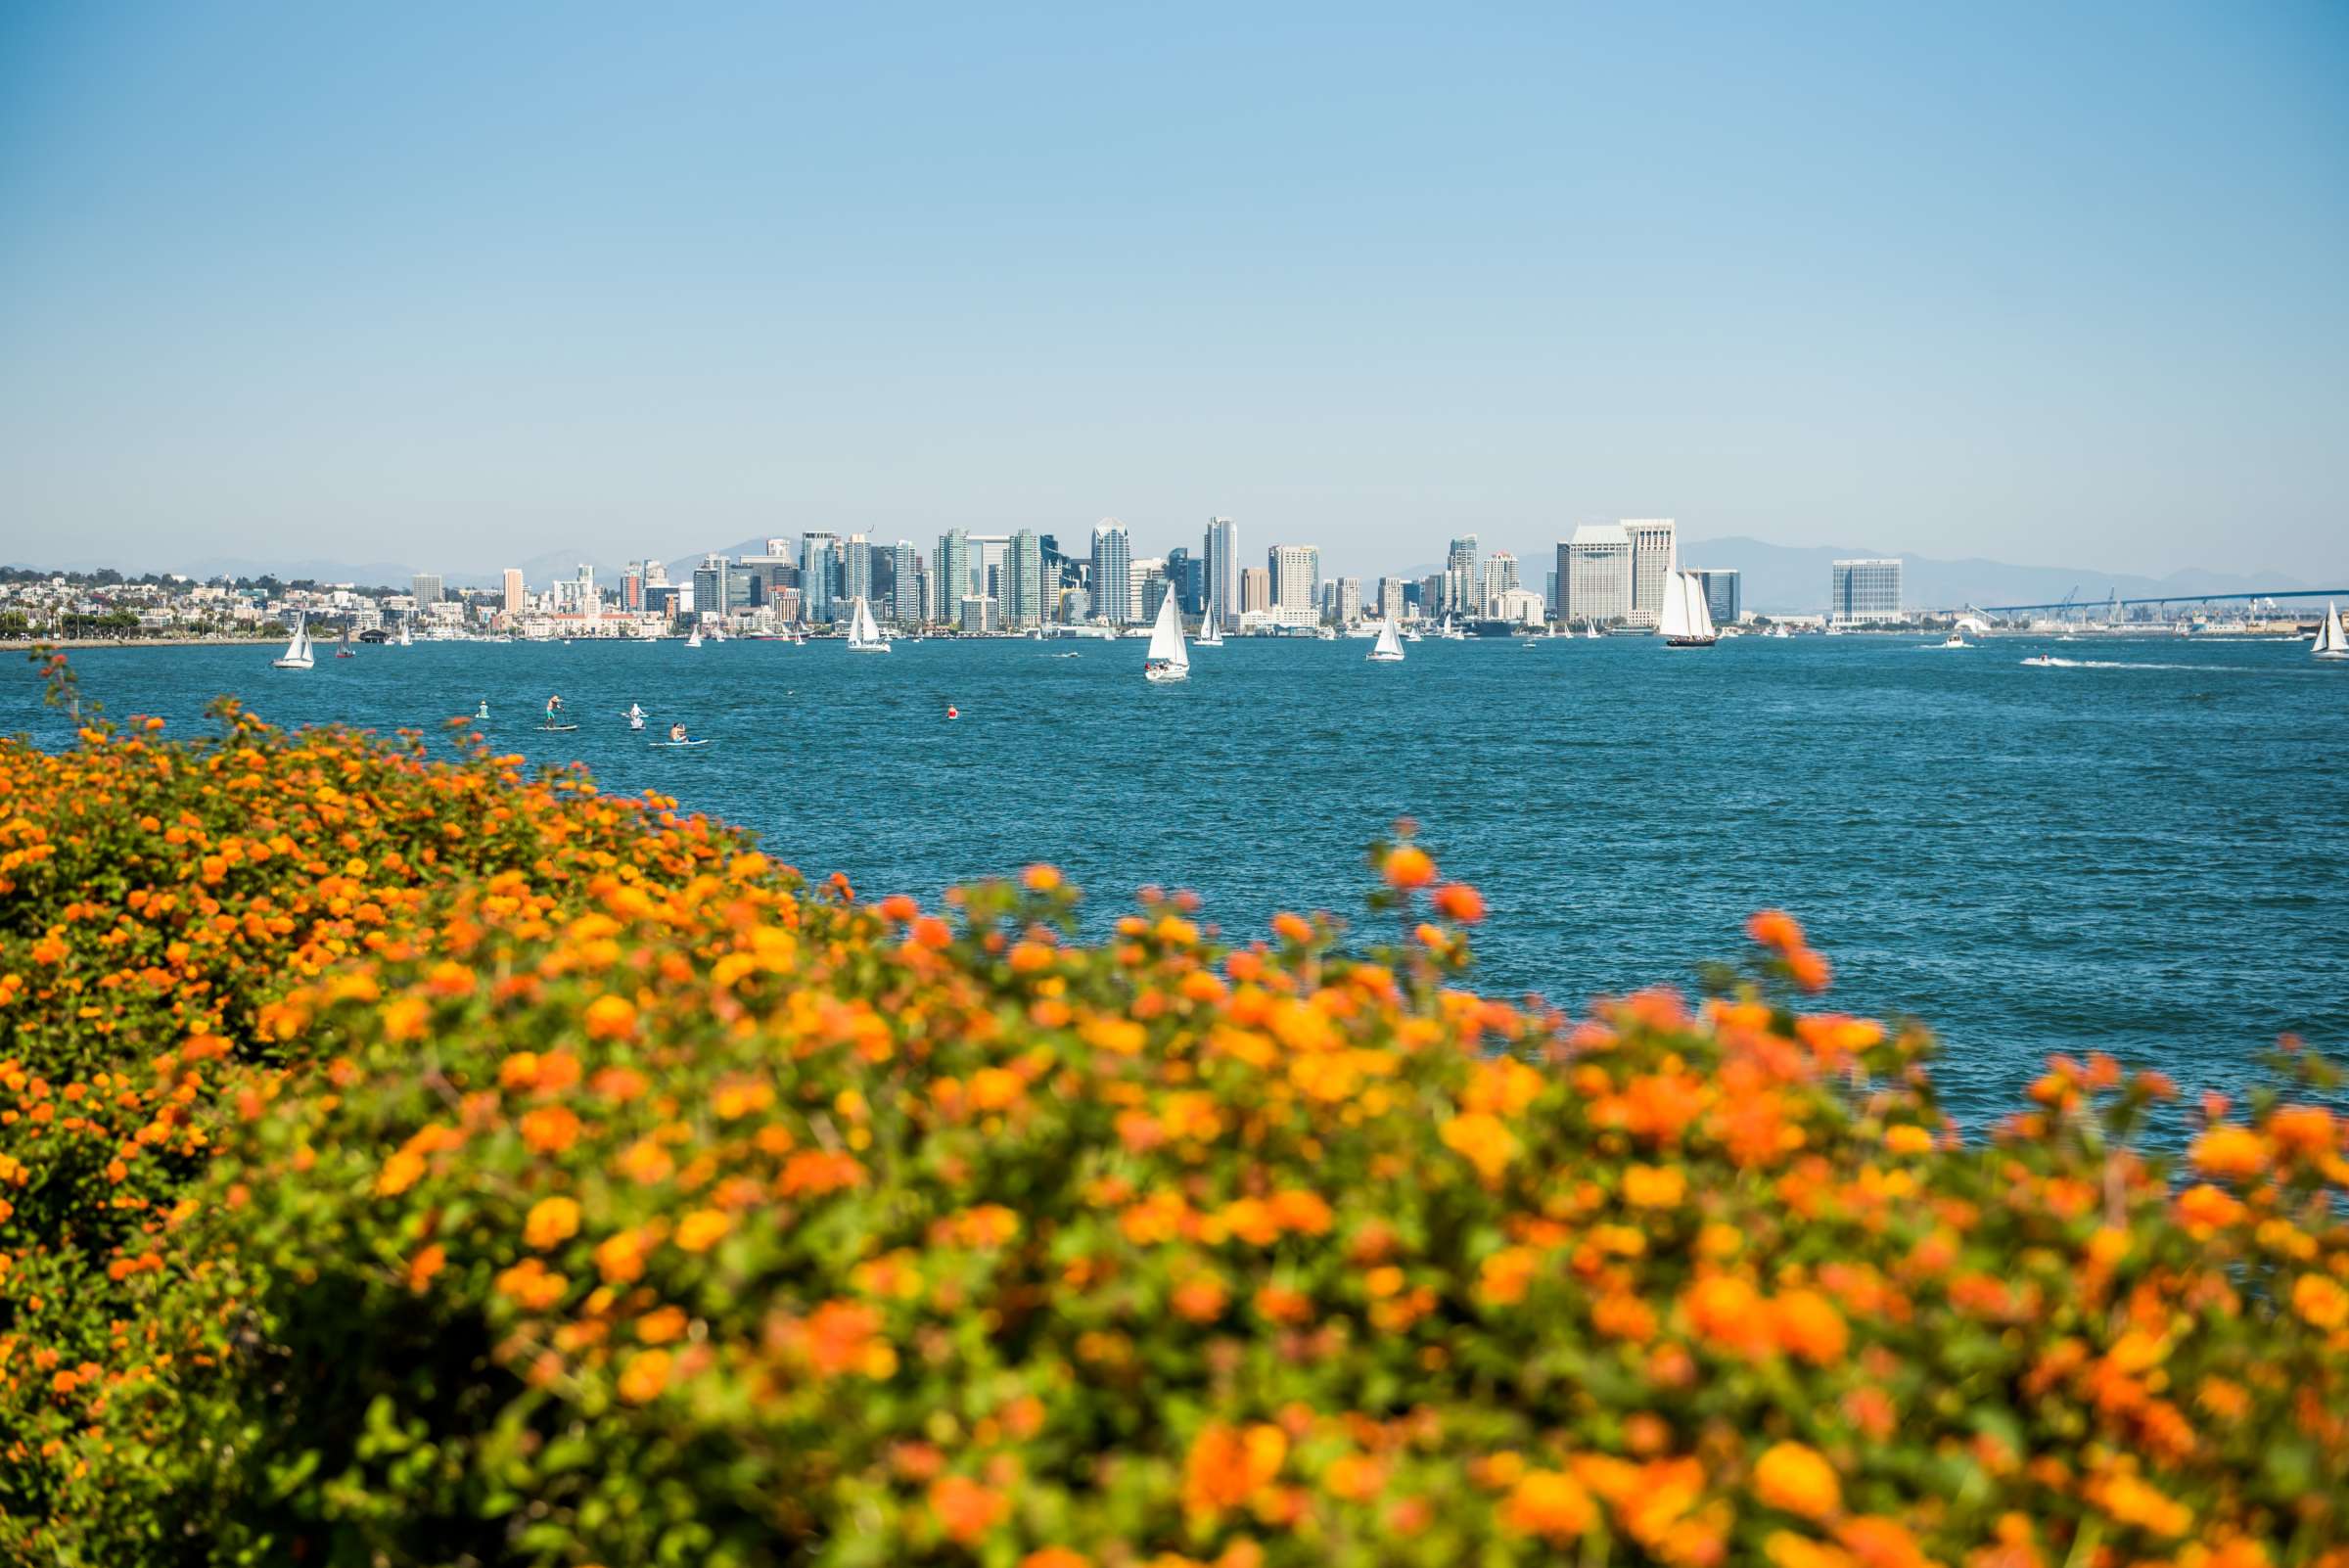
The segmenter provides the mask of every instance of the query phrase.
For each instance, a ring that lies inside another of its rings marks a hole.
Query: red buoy
[[[946,710],[946,717],[950,720],[958,718],[958,712],[953,706],[949,706]]]

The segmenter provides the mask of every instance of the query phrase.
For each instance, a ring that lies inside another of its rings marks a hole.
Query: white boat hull
[[[314,666],[314,661],[308,658],[297,659],[281,658],[273,661],[273,668],[295,669],[311,669]]]
[[[892,651],[889,643],[860,644],[852,642],[848,646],[848,651],[855,653],[870,653],[886,654]]]
[[[1365,662],[1382,663],[1404,663],[1404,656],[1399,653],[1383,653],[1374,651],[1365,656]]]
[[[1172,683],[1185,681],[1188,677],[1188,669],[1177,667],[1154,667],[1145,669],[1145,678],[1152,683]]]

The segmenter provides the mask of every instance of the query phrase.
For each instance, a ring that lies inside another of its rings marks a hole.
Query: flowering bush
[[[1749,974],[1699,1002],[1648,992],[1570,1017],[1463,988],[1478,899],[1408,841],[1380,852],[1379,918],[1401,916],[1398,943],[1346,953],[1333,922],[1284,914],[1267,942],[1231,947],[1197,927],[1190,899],[1150,896],[1098,945],[1075,940],[1075,896],[1048,867],[952,896],[944,910],[815,890],[716,829],[475,756],[451,765],[340,735],[278,736],[238,717],[226,741],[183,747],[101,732],[68,758],[0,752],[5,966],[18,1035],[6,1179],[37,1198],[5,1226],[6,1544],[47,1561],[983,1563],[1006,1568],[1573,1560],[1708,1565],[2347,1564],[2349,1262],[2342,1124],[2318,1104],[2206,1102],[2182,1161],[2145,1151],[2137,1125],[2164,1082],[2058,1058],[2017,1115],[1969,1143],[1934,1108],[1925,1037],[1789,1005],[1831,978],[1785,915],[1757,916]],[[168,981],[105,983],[199,928],[253,946],[172,959]],[[183,924],[105,945],[159,897],[187,900]],[[206,876],[228,838],[293,846]],[[197,815],[204,840],[151,846],[171,814]],[[145,1138],[119,1178],[87,1161]]]

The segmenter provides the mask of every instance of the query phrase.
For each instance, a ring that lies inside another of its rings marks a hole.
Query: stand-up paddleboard
[[[542,724],[540,727],[543,732],[555,733],[576,731],[580,727],[576,724]]]
[[[653,749],[673,748],[697,748],[712,745],[713,741],[706,739],[690,739],[683,741],[655,741],[647,744]]]

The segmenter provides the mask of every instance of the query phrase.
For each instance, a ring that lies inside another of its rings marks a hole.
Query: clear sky
[[[0,559],[109,558],[135,571],[215,554],[487,568],[555,548],[621,558],[817,527],[930,539],[945,526],[1082,531],[1116,513],[1148,552],[1192,541],[1210,512],[1240,519],[1244,542],[1317,541],[1332,572],[1430,561],[1455,530],[1533,554],[1581,520],[1675,515],[1685,532],[2163,573],[2188,564],[2334,579],[2349,575],[2349,17],[2339,0],[2238,4],[1044,8],[589,4],[214,5],[0,0]]]

